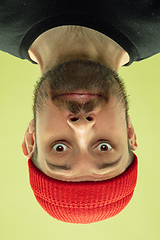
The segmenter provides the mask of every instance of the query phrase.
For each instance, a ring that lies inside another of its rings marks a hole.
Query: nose
[[[76,116],[72,115],[68,117],[67,121],[70,127],[75,130],[79,128],[83,128],[82,127],[86,128],[90,128],[94,125],[96,120],[94,115],[92,114],[90,114],[86,115],[82,114],[78,116]]]

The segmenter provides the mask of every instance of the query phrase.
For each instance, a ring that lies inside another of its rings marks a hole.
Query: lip
[[[84,93],[79,93],[75,92],[77,93],[70,93],[61,95],[61,98],[63,98],[67,100],[71,100],[81,102],[89,101],[94,98],[98,97],[98,95],[94,94],[86,93],[82,92]]]

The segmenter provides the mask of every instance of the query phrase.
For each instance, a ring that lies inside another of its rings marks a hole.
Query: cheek
[[[97,116],[96,123],[97,128],[99,128],[99,130],[103,132],[103,131],[107,133],[106,134],[110,135],[114,135],[113,136],[118,139],[116,140],[126,141],[127,133],[127,128],[125,118],[119,120],[119,118],[114,116],[108,115],[104,115],[101,117],[102,116]]]
[[[65,117],[63,117],[55,111],[52,109],[47,109],[43,112],[37,117],[37,131],[40,136],[43,136],[44,134],[48,134],[48,133],[56,130],[58,126],[61,126],[62,122],[64,118]]]

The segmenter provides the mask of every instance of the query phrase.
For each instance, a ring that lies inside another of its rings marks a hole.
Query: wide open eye
[[[59,143],[55,144],[52,148],[57,152],[63,152],[67,150],[67,146],[66,145],[61,143]]]
[[[98,150],[105,152],[110,150],[111,148],[112,150],[112,146],[108,143],[104,142],[101,142],[97,147]]]

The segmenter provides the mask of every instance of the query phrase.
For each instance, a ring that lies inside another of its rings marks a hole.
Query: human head
[[[27,158],[31,158],[35,166],[48,176],[59,180],[71,182],[90,181],[101,181],[113,178],[123,173],[129,166],[132,162],[133,156],[131,149],[135,150],[137,146],[135,133],[128,114],[128,105],[124,85],[115,72],[109,68],[96,62],[85,60],[73,60],[63,63],[55,67],[44,75],[36,86],[35,90],[34,107],[34,119],[27,130],[23,144],[23,151]],[[72,93],[85,93],[95,95],[91,101],[71,101],[65,98],[65,94]]]
[[[39,132],[42,128],[42,126],[37,126],[38,120],[44,114],[43,127],[47,116],[49,121],[54,118],[54,124],[57,122],[60,127],[60,117],[64,117],[67,113],[66,121],[70,131],[72,127],[70,124],[77,124],[76,118],[79,114],[76,109],[81,109],[81,105],[84,109],[83,113],[81,110],[83,116],[91,116],[89,120],[92,121],[86,121],[88,125],[92,125],[95,120],[95,115],[99,122],[98,128],[95,130],[100,133],[100,129],[105,128],[105,122],[108,124],[107,129],[112,127],[113,130],[118,128],[113,124],[124,122],[122,127],[124,132],[121,132],[125,138],[126,152],[127,150],[125,165],[119,174],[127,168],[131,162],[131,158],[132,154],[131,149],[135,150],[137,146],[136,143],[136,139],[133,127],[128,116],[128,103],[123,82],[114,71],[99,63],[86,60],[71,60],[60,64],[44,75],[37,84],[35,88],[34,104],[33,108],[34,116],[34,121],[32,120],[29,127],[31,134],[26,136],[30,135],[29,141],[32,137],[32,142],[24,141],[23,146],[23,150],[28,143],[30,149],[30,153],[25,151],[25,155],[29,158],[32,156],[37,167],[41,169],[38,157],[39,147],[37,143]],[[78,90],[86,90],[98,95],[99,97],[88,102],[77,103],[72,101],[66,101],[60,98],[59,95],[72,92],[76,92]],[[101,105],[100,110],[97,111],[98,105]],[[52,128],[52,134],[54,137],[54,132]],[[110,136],[114,133],[110,131]],[[104,117],[105,113],[109,115]],[[63,131],[69,131],[64,128]],[[46,122],[47,126],[50,122]],[[103,140],[102,136],[98,136]],[[120,136],[121,140],[122,142],[122,136]],[[34,136],[36,141],[33,140]],[[107,162],[110,163],[114,160]],[[47,109],[47,112],[43,112]],[[70,119],[68,120],[68,114]],[[64,109],[66,106],[67,110]],[[109,116],[110,118],[106,121]],[[101,118],[103,118],[101,122]]]

